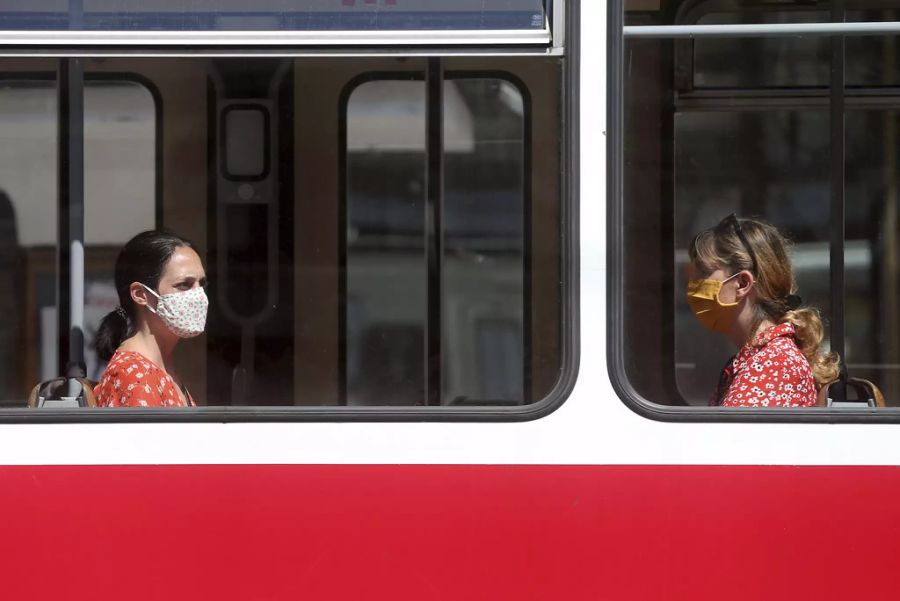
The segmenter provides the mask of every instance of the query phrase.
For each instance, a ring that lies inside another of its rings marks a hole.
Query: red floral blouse
[[[745,344],[723,371],[718,387],[709,404],[733,407],[807,407],[816,405],[817,391],[815,381],[808,361],[796,345],[794,326],[788,322],[771,327],[760,333],[749,343]]]
[[[99,406],[120,407],[187,407],[178,393],[175,382],[170,375],[141,354],[131,351],[117,350],[111,359],[94,391]],[[188,405],[195,406],[193,399],[185,389],[185,395]]]

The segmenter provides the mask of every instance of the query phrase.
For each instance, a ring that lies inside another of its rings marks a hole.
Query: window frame
[[[299,406],[241,407],[219,406],[175,409],[119,408],[113,410],[0,408],[0,424],[79,423],[290,422],[510,422],[531,421],[548,415],[561,406],[574,388],[578,370],[579,356],[578,262],[579,232],[577,201],[579,174],[579,50],[580,16],[579,3],[574,0],[553,3],[555,16],[565,15],[565,24],[555,23],[552,29],[567,41],[564,53],[559,39],[554,39],[553,47],[511,46],[488,47],[475,45],[452,46],[443,38],[429,38],[427,47],[417,48],[405,45],[400,48],[354,47],[341,51],[304,48],[300,45],[260,49],[249,45],[245,35],[227,41],[235,47],[224,50],[228,56],[252,58],[262,56],[298,57],[327,55],[352,57],[381,56],[438,57],[461,56],[565,56],[559,76],[560,116],[554,127],[559,133],[562,173],[559,180],[560,247],[560,311],[558,316],[560,336],[560,372],[555,384],[545,397],[530,404],[513,407],[467,407],[445,406],[414,407],[390,406],[366,407]],[[74,43],[70,40],[57,46],[49,46],[47,40],[9,40],[6,44],[31,45],[24,53],[28,56],[49,56],[60,60],[68,56],[119,56],[123,57],[168,56],[213,57],[222,55],[223,51],[206,47],[183,34],[168,47],[148,50],[147,46],[95,47],[88,38]],[[22,48],[0,46],[0,56],[23,56]]]
[[[612,385],[620,399],[637,414],[656,421],[675,422],[767,423],[900,423],[900,407],[888,407],[877,409],[873,407],[757,408],[735,408],[662,405],[640,395],[629,381],[622,352],[627,339],[624,320],[625,296],[624,216],[625,82],[624,62],[625,52],[625,0],[610,0],[608,7],[607,34],[607,117],[608,121],[607,162],[608,173],[607,188],[608,281],[607,298],[609,310],[607,317],[608,336],[607,343],[608,359],[607,364]],[[716,94],[736,95],[733,88],[722,91],[691,91],[685,94],[688,105],[702,111]],[[698,19],[702,5],[734,5],[730,0],[699,0],[685,3],[677,15],[689,14],[693,23]],[[817,104],[826,108],[832,104],[828,97],[835,94],[833,90],[805,90],[795,98],[821,99]],[[771,90],[762,89],[736,94],[748,103],[763,97],[773,98]],[[852,97],[860,89],[841,86],[839,109],[842,115],[846,109],[844,100]],[[673,66],[688,64],[693,69],[693,61],[677,63],[682,40],[673,39]],[[687,107],[678,105],[681,95],[674,84],[672,114]],[[785,108],[776,97],[771,108]],[[838,155],[844,169],[843,144]],[[686,76],[693,82],[692,69]],[[833,122],[836,109],[831,107]],[[843,189],[839,203],[843,206]],[[842,321],[844,307],[840,305]],[[773,4],[769,10],[779,9]],[[673,83],[677,76],[673,70]]]

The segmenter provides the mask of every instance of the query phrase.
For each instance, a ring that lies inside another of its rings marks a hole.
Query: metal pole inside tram
[[[59,357],[60,372],[70,377],[84,377],[86,373],[84,353],[84,70],[83,57],[61,58],[58,64],[58,274],[57,286]],[[83,30],[83,0],[69,0],[69,27],[74,30]]]
[[[845,203],[845,156],[846,152],[844,91],[845,85],[845,35],[836,35],[831,38],[830,120],[830,145],[831,159],[830,164],[831,188],[830,251],[831,308],[831,323],[830,332],[831,350],[839,354],[842,360],[842,365],[846,365],[845,348],[845,279],[844,275]],[[843,378],[830,388],[830,395],[834,401],[846,401],[846,386]],[[844,0],[833,0],[831,17],[834,22],[843,22],[845,18]]]
[[[59,176],[58,239],[58,279],[57,284],[59,348],[60,372],[68,376],[84,377],[86,369],[84,363],[84,125],[83,58],[60,58],[58,84],[58,129],[59,145],[58,172]]]
[[[440,58],[428,58],[426,81],[426,170],[425,251],[427,275],[427,323],[425,341],[425,405],[440,405],[442,398],[442,285],[443,243],[442,232],[444,172],[443,155],[443,66]]]

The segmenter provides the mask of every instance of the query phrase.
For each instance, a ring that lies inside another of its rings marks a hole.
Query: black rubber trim
[[[66,409],[45,409],[37,410],[26,408],[0,409],[0,423],[33,424],[56,423],[109,423],[320,422],[523,422],[542,418],[558,409],[574,389],[578,373],[580,356],[579,309],[578,301],[580,292],[579,231],[579,134],[580,60],[579,56],[580,10],[578,0],[567,0],[567,43],[565,51],[563,81],[560,89],[562,146],[560,253],[562,285],[560,325],[561,339],[561,366],[559,379],[546,397],[538,402],[518,407],[269,407],[206,407],[180,408],[175,410],[138,408]],[[427,49],[433,55],[439,55],[440,49]]]
[[[624,110],[624,40],[623,35],[624,15],[623,0],[609,0],[607,42],[607,235],[608,278],[607,303],[607,348],[609,376],[614,390],[624,403],[637,414],[656,421],[676,422],[769,423],[900,423],[900,408],[770,408],[741,408],[681,407],[660,405],[642,397],[633,387],[627,377],[622,350],[626,337],[622,316],[624,308],[623,190]]]

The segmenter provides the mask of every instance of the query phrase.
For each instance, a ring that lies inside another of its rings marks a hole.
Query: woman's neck
[[[760,333],[775,325],[775,323],[767,318],[759,320],[753,307],[750,303],[746,303],[742,310],[738,315],[731,330],[728,335],[729,338],[738,349],[750,342]]]
[[[146,322],[142,322],[135,333],[120,345],[122,349],[140,353],[171,375],[174,375],[174,349],[179,339],[168,332],[157,332]]]

